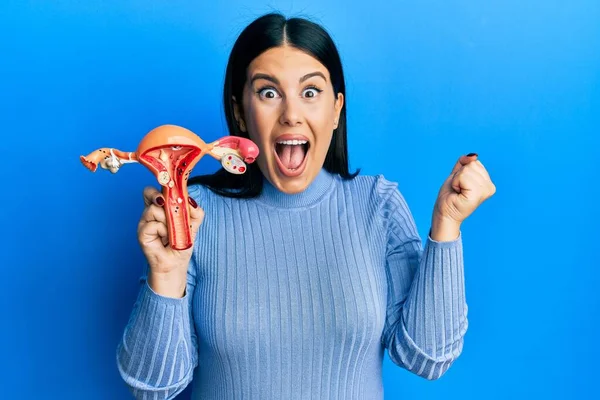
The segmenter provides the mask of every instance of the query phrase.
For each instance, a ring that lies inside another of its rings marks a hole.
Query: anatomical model
[[[164,207],[166,216],[170,247],[176,250],[184,250],[191,247],[192,243],[189,215],[187,205],[189,200],[187,186],[187,180],[193,168],[202,157],[207,154],[220,161],[224,169],[233,174],[242,174],[247,170],[246,163],[253,163],[259,153],[257,145],[249,139],[233,136],[226,136],[208,144],[190,130],[176,125],[162,125],[148,132],[139,144],[136,152],[125,152],[112,148],[100,148],[85,156],[80,156],[81,163],[94,173],[98,166],[115,174],[123,164],[137,162],[147,167],[155,176],[162,187],[162,192],[165,199]]]

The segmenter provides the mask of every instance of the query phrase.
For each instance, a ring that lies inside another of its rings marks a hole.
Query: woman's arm
[[[453,240],[439,241],[428,236],[424,250],[407,203],[395,185],[390,182],[384,182],[388,195],[381,209],[387,229],[386,273],[388,281],[388,296],[386,320],[382,340],[393,362],[420,376],[431,380],[440,378],[448,369],[462,352],[464,337],[468,326],[464,279],[462,243],[462,238],[459,231]],[[437,238],[450,239],[454,233],[435,225],[430,232]]]

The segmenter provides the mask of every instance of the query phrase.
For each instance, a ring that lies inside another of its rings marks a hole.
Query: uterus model
[[[191,233],[190,217],[187,206],[189,199],[187,181],[192,170],[202,157],[207,154],[219,161],[224,169],[233,174],[242,174],[246,172],[247,165],[255,161],[259,153],[258,146],[249,139],[233,136],[226,136],[207,144],[192,131],[177,125],[163,125],[155,128],[146,134],[140,142],[135,152],[126,152],[113,148],[100,148],[85,156],[80,156],[81,163],[92,172],[96,172],[98,166],[113,173],[118,172],[122,165],[129,163],[140,163],[151,171],[161,186],[165,202],[163,206],[165,211],[170,247],[176,250],[184,250],[190,248],[194,242]]]

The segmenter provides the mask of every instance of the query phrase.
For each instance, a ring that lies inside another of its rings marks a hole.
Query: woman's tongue
[[[298,168],[304,159],[305,153],[304,146],[300,145],[284,145],[278,144],[276,147],[279,158],[282,163],[286,168],[290,169],[294,169]]]

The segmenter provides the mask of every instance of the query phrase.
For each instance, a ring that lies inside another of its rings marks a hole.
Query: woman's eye
[[[265,88],[258,91],[258,92],[261,97],[269,99],[272,99],[277,97],[277,93],[274,89],[270,88]]]
[[[303,95],[304,97],[311,98],[315,97],[322,91],[314,87],[312,87],[304,90]]]

